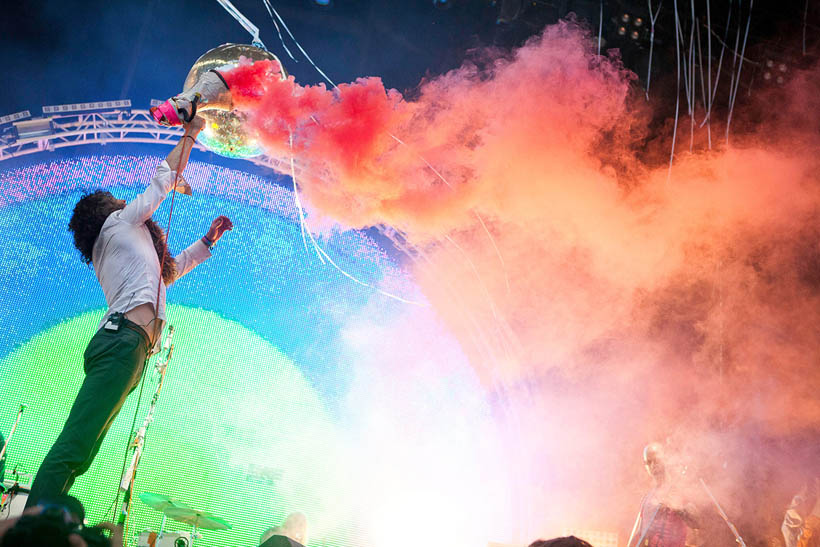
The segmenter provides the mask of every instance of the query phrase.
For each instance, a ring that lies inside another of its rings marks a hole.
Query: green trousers
[[[33,506],[40,502],[47,502],[57,496],[68,492],[76,478],[87,471],[94,459],[107,432],[128,396],[139,383],[149,349],[149,341],[144,331],[134,323],[120,316],[120,327],[116,332],[101,328],[91,339],[84,353],[85,378],[71,409],[61,433],[41,464],[27,501],[27,506]]]

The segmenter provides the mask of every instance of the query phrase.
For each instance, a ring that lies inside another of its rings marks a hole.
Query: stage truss
[[[40,152],[48,152],[63,148],[86,145],[102,145],[118,143],[155,144],[175,146],[181,136],[181,128],[162,127],[156,123],[148,110],[125,108],[99,109],[93,112],[70,112],[57,114],[33,120],[48,128],[48,133],[34,136],[20,136],[17,130],[19,122],[5,124],[0,129],[0,162]],[[288,158],[273,158],[263,155],[254,158],[240,159],[256,165],[269,168],[278,173],[291,174],[291,165]],[[295,174],[298,180],[304,172],[294,161]],[[204,152],[209,151],[197,141],[193,147]]]
[[[182,129],[162,126],[156,123],[148,110],[133,109],[129,106],[89,110],[87,108],[106,103],[80,103],[68,107],[86,107],[85,111],[72,111],[58,112],[66,107],[43,107],[44,116],[32,119],[21,119],[17,114],[0,118],[0,162],[42,152],[52,152],[58,149],[86,145],[99,145],[127,143],[148,144],[175,146],[182,135]],[[270,169],[277,174],[288,176],[299,182],[311,177],[311,172],[294,159],[286,158],[274,158],[264,154],[253,158],[235,158],[255,165]],[[390,242],[394,250],[412,257],[415,253],[402,232],[386,225],[379,225],[373,227],[380,236]],[[193,147],[203,152],[211,152],[197,141]],[[130,101],[126,100],[120,102],[130,106]],[[150,104],[155,105],[161,101],[152,100]],[[31,124],[36,125],[35,131],[31,130]],[[315,178],[321,179],[321,175],[313,174]],[[27,132],[32,136],[25,136]]]

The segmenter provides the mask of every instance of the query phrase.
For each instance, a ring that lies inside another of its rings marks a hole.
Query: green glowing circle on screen
[[[346,488],[337,467],[343,456],[335,452],[339,434],[317,394],[296,365],[271,344],[239,324],[208,310],[171,305],[168,310],[169,321],[176,325],[173,355],[146,442],[134,493],[153,492],[167,495],[227,520],[234,528],[226,531],[204,531],[199,546],[234,545],[257,545],[260,534],[268,527],[282,522],[288,512],[300,511],[308,515],[334,515],[333,522],[312,523],[312,539],[324,545],[341,545],[350,539],[350,515],[341,514],[337,503]],[[7,375],[0,384],[0,397],[29,404],[10,450],[10,461],[19,461],[21,470],[32,474],[59,433],[83,378],[82,354],[103,312],[97,309],[57,324],[28,340],[0,361],[0,369]],[[78,479],[72,491],[86,506],[90,522],[110,518],[124,452],[140,392],[137,387],[123,407],[89,472]],[[135,500],[129,534],[159,527],[161,515]],[[152,359],[137,415],[137,427],[141,425],[156,385]],[[171,530],[189,530],[186,525],[169,522]]]

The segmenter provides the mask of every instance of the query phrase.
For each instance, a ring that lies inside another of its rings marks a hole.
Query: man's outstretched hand
[[[214,243],[218,241],[227,230],[231,230],[233,227],[231,220],[225,216],[220,216],[213,220],[210,228],[206,235],[207,239]]]

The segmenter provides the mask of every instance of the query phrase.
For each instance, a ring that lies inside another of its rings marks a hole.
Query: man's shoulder
[[[122,209],[110,213],[106,219],[103,224],[101,228],[100,233],[101,234],[115,225],[120,223],[124,223],[124,221],[121,217],[122,213]]]
[[[108,216],[102,226],[101,231],[103,231],[113,226],[122,224],[123,225],[138,227],[142,226],[143,224],[134,225],[129,222],[125,217],[123,219],[124,209],[120,209],[115,211]]]
[[[139,230],[141,226],[136,226],[128,222],[122,218],[122,209],[112,213],[107,217],[102,226],[94,245],[94,249],[95,253],[101,250],[105,243],[119,234],[124,234],[135,230]]]

